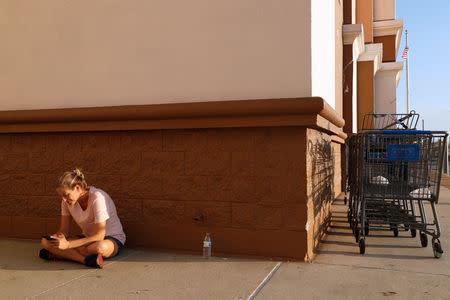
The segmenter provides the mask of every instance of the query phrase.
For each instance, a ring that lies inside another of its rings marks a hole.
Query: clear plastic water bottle
[[[210,236],[209,232],[208,234],[207,232],[203,242],[203,258],[205,258],[209,259],[211,256],[211,247],[212,245]]]

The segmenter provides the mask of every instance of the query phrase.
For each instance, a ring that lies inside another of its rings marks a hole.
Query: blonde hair
[[[72,189],[77,185],[78,185],[84,189],[88,188],[87,187],[87,183],[85,179],[85,177],[81,170],[78,168],[76,168],[72,171],[68,171],[63,173],[58,180],[57,185],[60,186],[66,186]]]

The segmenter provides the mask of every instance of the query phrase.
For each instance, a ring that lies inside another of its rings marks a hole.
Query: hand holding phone
[[[48,235],[43,235],[42,238],[44,238],[48,240],[55,240],[57,239],[53,238]]]

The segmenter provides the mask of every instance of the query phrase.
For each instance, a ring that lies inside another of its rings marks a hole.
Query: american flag
[[[405,47],[404,51],[403,52],[402,57],[403,59],[407,59],[408,57],[408,53],[409,47]]]

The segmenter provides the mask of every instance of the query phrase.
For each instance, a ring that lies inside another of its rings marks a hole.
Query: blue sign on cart
[[[420,159],[420,145],[416,144],[389,144],[387,148],[387,152],[386,159],[389,161],[419,161]]]

